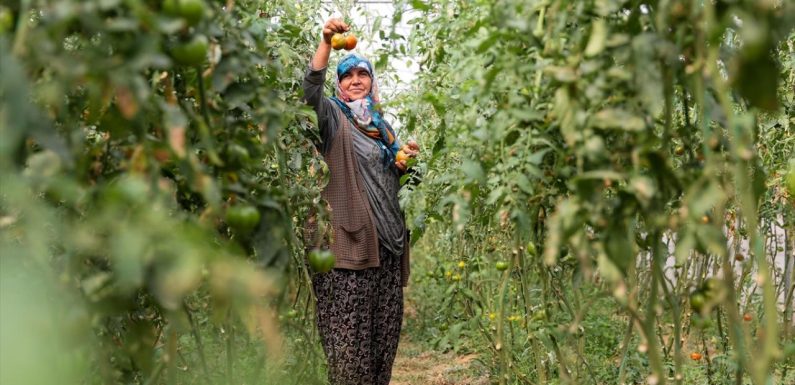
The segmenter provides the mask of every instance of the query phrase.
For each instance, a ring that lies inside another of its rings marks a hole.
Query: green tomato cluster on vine
[[[689,298],[690,306],[693,312],[703,316],[709,313],[723,298],[723,284],[718,278],[712,277],[707,279],[697,288],[690,294]]]
[[[168,50],[170,55],[176,64],[188,67],[201,65],[206,61],[208,52],[208,40],[206,36],[200,33],[195,32],[194,29],[205,19],[207,12],[207,8],[204,0],[166,0],[162,3],[161,10],[165,15],[182,21],[187,28],[180,35],[176,37],[176,41],[171,43]]]
[[[203,0],[164,0],[162,4],[162,11],[169,16],[183,19],[189,27],[195,26],[204,19],[206,11],[206,6]]]

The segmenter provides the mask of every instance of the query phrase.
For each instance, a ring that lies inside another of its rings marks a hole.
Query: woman
[[[323,95],[325,75],[331,49],[331,35],[348,31],[350,27],[338,19],[328,19],[323,28],[323,35],[303,82],[305,100],[317,113],[321,142],[318,147],[329,167],[330,179],[322,194],[331,207],[332,242],[329,247],[336,257],[335,267],[331,272],[313,275],[312,282],[317,299],[317,321],[323,347],[328,361],[329,380],[332,385],[385,385],[389,383],[401,329],[403,306],[403,288],[408,280],[408,237],[404,219],[398,202],[399,178],[406,170],[406,160],[396,161],[398,150],[414,158],[420,150],[414,141],[401,148],[398,139],[378,107],[379,99],[377,79],[372,64],[363,56],[352,54],[341,59],[336,69],[336,95],[330,99]],[[309,226],[307,242],[316,242],[316,232]]]

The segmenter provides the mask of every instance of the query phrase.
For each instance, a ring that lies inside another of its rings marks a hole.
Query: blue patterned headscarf
[[[394,163],[396,155],[399,149],[399,142],[390,124],[383,119],[383,115],[380,106],[380,99],[377,78],[371,62],[363,56],[353,53],[341,59],[337,66],[336,75],[336,96],[331,98],[340,108],[352,123],[362,132],[368,136],[381,142],[381,146],[385,168]],[[370,74],[371,82],[371,88],[369,94],[363,98],[354,101],[341,87],[340,82],[343,75],[355,68],[365,69]]]

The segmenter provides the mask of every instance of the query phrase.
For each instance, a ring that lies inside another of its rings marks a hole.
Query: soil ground
[[[476,360],[477,355],[473,354],[457,355],[451,352],[447,353],[441,353],[430,351],[422,351],[418,345],[404,339],[400,343],[397,357],[393,369],[392,379],[390,385],[489,385],[488,375],[479,373],[482,369]]]

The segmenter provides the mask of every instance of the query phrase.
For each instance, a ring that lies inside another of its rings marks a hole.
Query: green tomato
[[[260,213],[256,207],[249,205],[237,205],[227,208],[225,219],[227,224],[237,233],[241,235],[247,235],[257,227],[261,219]]]
[[[536,256],[537,254],[537,250],[535,244],[531,241],[527,243],[526,247],[526,251],[528,255],[532,256]]]
[[[204,18],[206,6],[203,0],[165,0],[162,5],[162,9],[165,14],[170,16],[183,18],[189,26],[194,26],[200,22]]]
[[[717,296],[720,291],[722,286],[722,282],[717,278],[712,277],[707,279],[704,283],[702,288],[702,292],[707,300],[714,300]]]
[[[245,147],[237,143],[233,143],[228,145],[226,149],[226,157],[225,161],[228,166],[234,168],[238,168],[246,166],[250,161],[250,156],[248,151]]]
[[[700,312],[703,308],[705,304],[706,300],[705,296],[700,292],[695,292],[690,295],[690,304],[693,311]]]
[[[504,261],[499,261],[495,263],[495,268],[499,271],[503,271],[507,270],[509,266],[507,265],[509,264]]]
[[[106,188],[103,194],[105,202],[112,204],[137,205],[145,204],[149,199],[150,186],[143,179],[133,176],[127,175],[109,184]]]
[[[207,58],[208,48],[208,40],[204,35],[198,34],[193,37],[190,41],[184,43],[180,43],[171,48],[171,55],[175,62],[178,64],[186,66],[195,66],[203,64]]]
[[[161,5],[161,10],[167,15],[172,16],[176,16],[178,15],[179,7],[179,0],[163,0],[162,4]]]
[[[0,7],[0,34],[4,34],[4,33],[9,31],[13,28],[14,20],[14,16],[12,12],[8,8],[4,7]]]
[[[308,256],[308,261],[311,268],[315,271],[319,273],[325,273],[330,271],[333,269],[336,260],[334,255],[328,250],[313,249]]]

